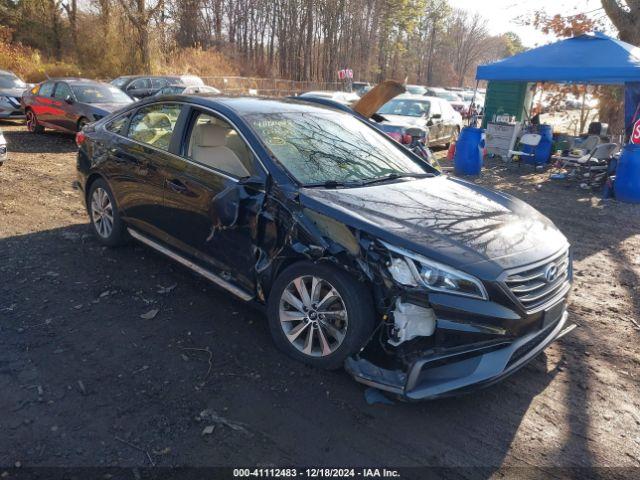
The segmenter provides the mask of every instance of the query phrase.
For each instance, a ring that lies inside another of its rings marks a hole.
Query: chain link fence
[[[235,95],[253,95],[279,97],[294,95],[314,90],[327,90],[340,91],[344,90],[345,84],[339,81],[331,82],[298,81],[282,79],[232,76],[217,76],[215,77],[201,77],[205,84],[217,88],[226,94]]]

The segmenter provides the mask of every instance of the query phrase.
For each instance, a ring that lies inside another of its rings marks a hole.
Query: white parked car
[[[462,116],[443,98],[418,95],[404,94],[394,98],[379,109],[378,113],[384,117],[387,123],[409,127],[420,127],[428,130],[428,146],[447,145],[456,140],[463,126]]]
[[[6,141],[3,134],[1,130],[0,131],[0,165],[1,167],[3,163],[7,158],[7,148]]]

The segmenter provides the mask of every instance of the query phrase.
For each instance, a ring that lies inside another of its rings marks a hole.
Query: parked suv
[[[572,327],[567,326],[566,302],[572,279],[571,256],[567,240],[550,221],[528,205],[508,195],[440,174],[422,159],[355,115],[294,100],[178,96],[147,99],[88,126],[78,136],[78,183],[98,242],[113,247],[133,238],[199,274],[241,299],[263,306],[276,345],[293,358],[320,368],[346,368],[357,380],[414,400],[458,393],[496,381],[516,371]]]
[[[47,81],[35,86],[23,96],[22,101],[24,106],[28,130],[34,133],[42,133],[45,128],[69,132],[78,132],[88,123],[99,120],[112,112],[132,103],[133,99],[115,87],[109,84],[80,78],[61,78]]]
[[[0,119],[20,119],[24,118],[24,112],[20,102],[24,91],[28,88],[27,84],[12,72],[4,70],[0,70]]]
[[[136,99],[141,99],[153,95],[163,88],[172,85],[197,86],[204,86],[205,84],[200,77],[192,75],[164,76],[134,75],[132,76],[121,76],[111,81],[110,83]]]

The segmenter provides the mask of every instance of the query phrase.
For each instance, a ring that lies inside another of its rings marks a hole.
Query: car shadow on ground
[[[519,432],[528,442],[549,424],[561,423],[568,439],[558,452],[553,445],[535,439],[527,448],[563,464],[562,455],[571,453],[578,464],[591,465],[590,450],[583,439],[589,416],[581,386],[589,372],[580,365],[572,365],[565,391],[546,392],[544,402],[535,401],[548,387],[562,367],[543,354],[518,373],[498,385],[466,396],[416,404],[366,405],[363,389],[343,371],[329,372],[315,370],[288,359],[274,348],[262,313],[214,287],[161,256],[135,243],[118,249],[101,247],[84,224],[0,240],[0,299],[3,359],[0,371],[0,422],[9,434],[0,437],[0,464],[27,463],[33,465],[148,466],[147,451],[157,465],[349,465],[486,467],[472,476],[488,476],[503,463]],[[560,340],[561,351],[573,344]],[[212,433],[202,434],[206,426],[214,426]]]
[[[70,134],[54,131],[48,129],[43,133],[34,134],[28,131],[25,127],[18,129],[4,129],[4,135],[7,142],[7,148],[10,155],[12,152],[19,153],[43,153],[47,154],[56,153],[70,153],[78,151],[75,143],[74,136]]]

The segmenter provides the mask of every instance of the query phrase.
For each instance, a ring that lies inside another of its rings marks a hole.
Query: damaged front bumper
[[[424,400],[466,393],[495,383],[515,372],[529,362],[555,340],[565,335],[575,328],[575,324],[567,324],[568,314],[565,310],[557,322],[542,329],[515,339],[490,341],[478,344],[445,349],[417,358],[407,371],[392,370],[381,368],[361,357],[356,356],[348,358],[344,367],[358,382],[396,394],[409,400]]]

